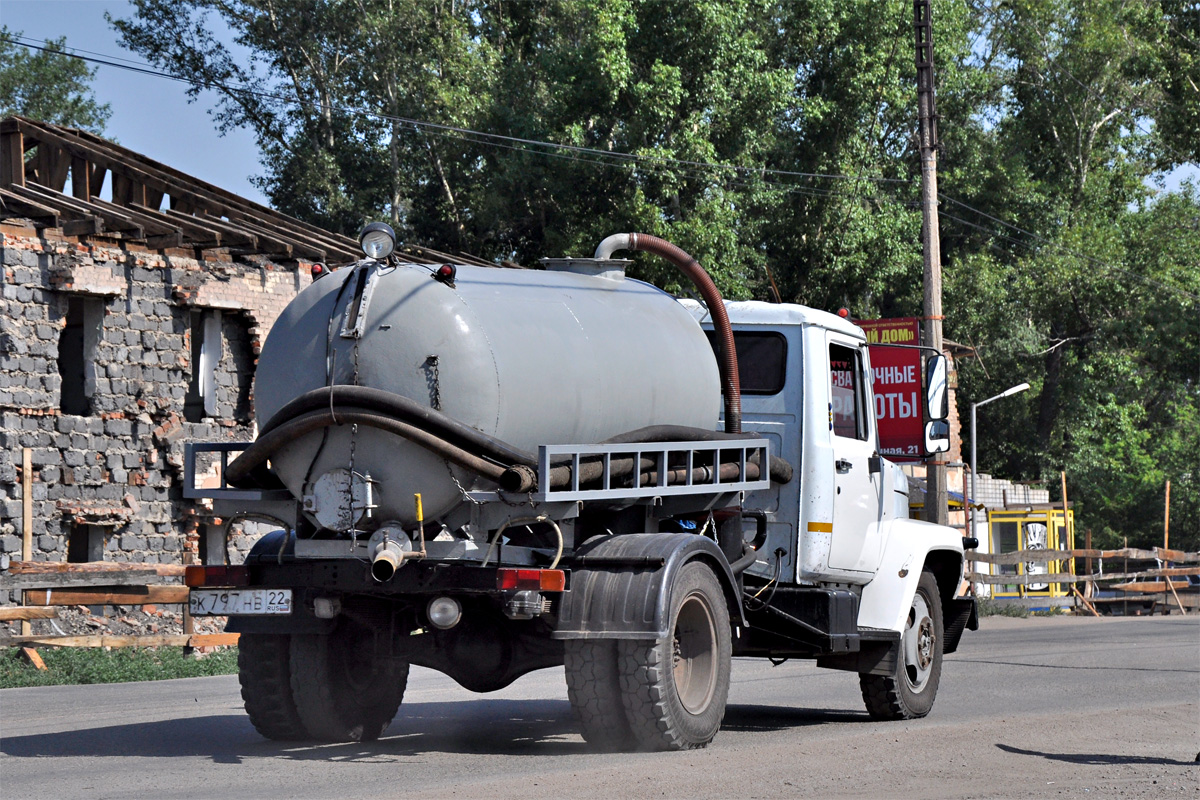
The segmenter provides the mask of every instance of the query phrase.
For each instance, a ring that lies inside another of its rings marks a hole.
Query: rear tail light
[[[249,586],[249,574],[247,566],[187,566],[185,570],[185,584],[190,587],[217,586]]]
[[[524,569],[502,568],[497,571],[497,588],[501,590],[526,590],[560,592],[565,590],[565,571],[555,569]]]

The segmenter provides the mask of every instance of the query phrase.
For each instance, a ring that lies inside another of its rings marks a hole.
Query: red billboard
[[[904,347],[889,347],[884,345],[894,344],[915,346],[919,344],[919,320],[915,318],[897,318],[893,319],[856,321],[866,334],[870,352],[873,387],[880,438],[880,453],[894,460],[916,460],[922,458],[923,432],[921,350]]]

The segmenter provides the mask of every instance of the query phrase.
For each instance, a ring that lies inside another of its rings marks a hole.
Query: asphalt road
[[[241,709],[236,677],[206,678],[152,683],[0,690],[0,794],[5,798],[188,798],[595,797],[869,797],[873,798],[1044,797],[1199,797],[1200,786],[1200,617],[987,619],[946,662],[933,714],[921,721],[880,723],[866,717],[854,675],[817,669],[807,662],[735,662],[730,703],[722,731],[708,749],[685,753],[591,754],[575,729],[559,669],[529,674],[501,693],[473,695],[437,673],[414,669],[401,713],[380,741],[364,745],[284,746],[263,740],[252,730]]]

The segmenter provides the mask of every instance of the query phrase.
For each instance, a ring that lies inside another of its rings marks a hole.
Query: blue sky
[[[206,109],[216,100],[211,93],[202,94],[198,102],[188,104],[185,85],[178,82],[99,65],[92,87],[99,101],[110,103],[112,114],[105,132],[124,146],[201,179],[260,203],[268,201],[248,180],[260,171],[254,139],[247,130],[233,131],[223,137],[218,134]],[[0,0],[0,24],[38,40],[66,37],[68,46],[106,55],[141,61],[140,57],[121,49],[116,34],[103,18],[106,11],[116,17],[132,16],[131,5],[123,0]],[[1165,178],[1165,190],[1174,190],[1185,177],[1200,178],[1198,167],[1188,164]]]
[[[215,98],[203,95],[197,103],[188,104],[185,84],[100,65],[92,85],[98,101],[110,103],[112,114],[106,126],[106,134],[116,139],[121,145],[242,196],[266,204],[266,197],[248,181],[250,176],[260,172],[253,136],[246,130],[234,131],[223,137],[218,134],[206,110]],[[109,0],[0,0],[0,24],[34,39],[54,39],[65,35],[68,46],[127,59],[142,60],[119,46],[116,34],[103,18],[106,10],[114,16],[133,16],[128,2]]]

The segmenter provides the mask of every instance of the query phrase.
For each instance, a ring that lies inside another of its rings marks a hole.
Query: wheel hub
[[[912,691],[919,693],[925,688],[932,670],[937,644],[933,620],[929,605],[924,595],[919,591],[914,597],[907,624],[902,636],[902,645],[904,660],[904,674]]]
[[[717,639],[713,614],[701,595],[695,594],[685,599],[678,614],[673,642],[672,661],[674,681],[680,702],[686,711],[694,715],[703,713],[712,702],[717,682]]]

